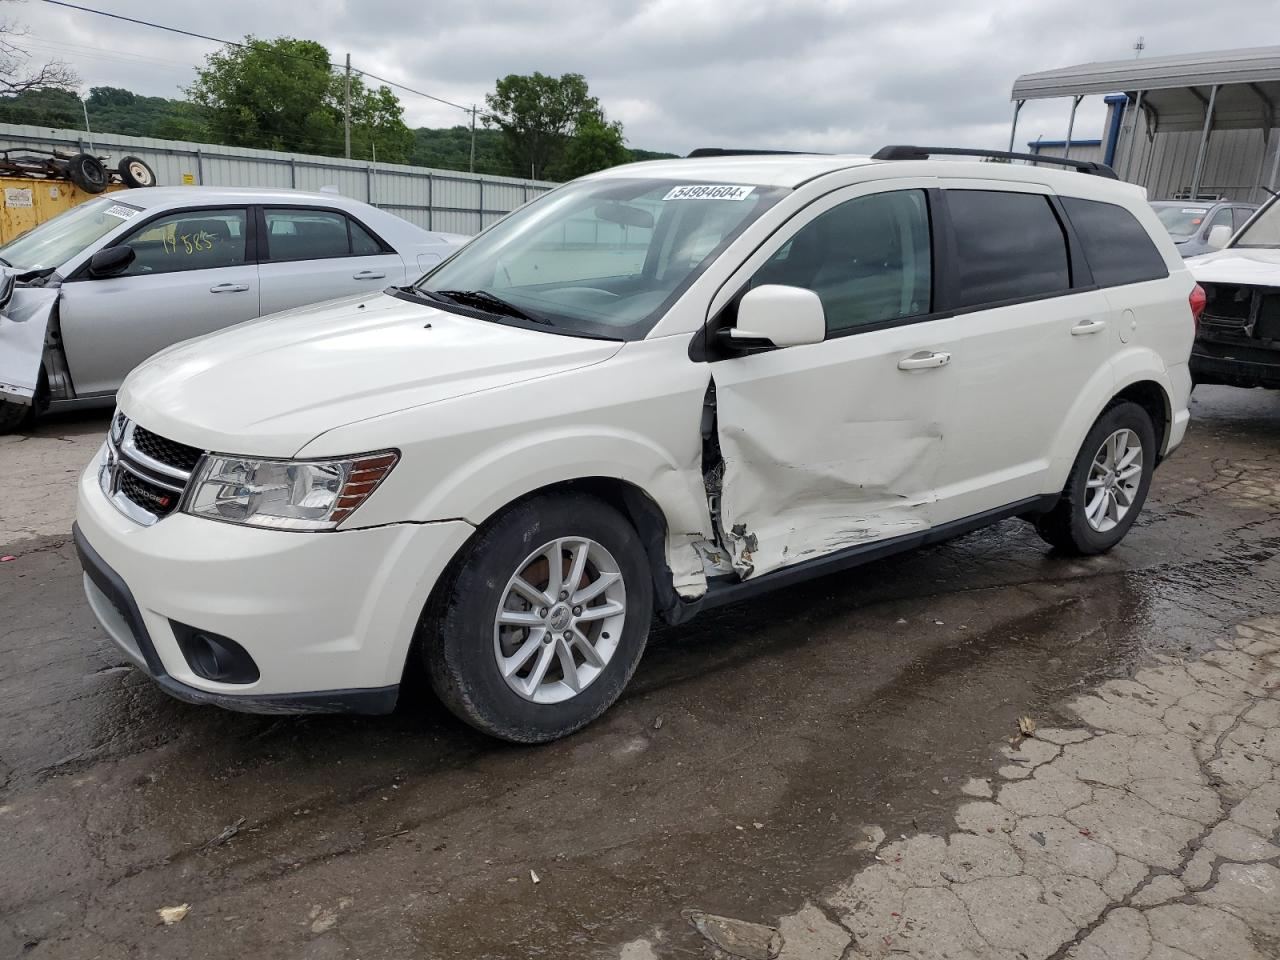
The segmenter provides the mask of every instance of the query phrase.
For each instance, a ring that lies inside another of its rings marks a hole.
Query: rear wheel
[[[564,737],[594,720],[616,700],[637,666],[646,642],[652,610],[652,585],[643,548],[634,528],[620,513],[598,499],[580,494],[557,494],[528,500],[499,515],[481,530],[463,559],[438,587],[420,628],[420,642],[433,688],[456,715],[481,731],[512,742],[537,743]]]
[[[1156,443],[1150,415],[1139,404],[1123,401],[1108,408],[1090,430],[1075,461],[1061,499],[1054,509],[1036,519],[1037,531],[1046,542],[1069,553],[1083,555],[1102,553],[1112,548],[1125,536],[1144,504],[1155,463]]]

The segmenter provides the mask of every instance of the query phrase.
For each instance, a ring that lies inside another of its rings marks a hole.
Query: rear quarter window
[[[1061,201],[1081,246],[1095,283],[1100,286],[1107,287],[1164,278],[1169,275],[1164,259],[1143,226],[1127,209],[1116,204],[1061,196]]]
[[[956,243],[955,265],[958,278],[958,305],[963,307],[1050,295],[1069,290],[1071,283],[1067,245],[1064,231],[1045,194],[960,189],[946,192]]]

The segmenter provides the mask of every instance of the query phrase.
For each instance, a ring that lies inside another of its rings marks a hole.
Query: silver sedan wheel
[[[1107,437],[1093,459],[1086,487],[1085,515],[1090,526],[1097,532],[1108,532],[1122,521],[1132,507],[1142,479],[1143,467],[1143,452],[1140,439],[1134,431],[1123,427]]]
[[[542,545],[522,562],[506,585],[494,623],[494,652],[500,673],[509,687],[522,698],[537,703],[552,704],[573,698],[597,679],[611,660],[621,640],[626,616],[625,583],[618,563],[600,543],[584,538],[561,538]]]

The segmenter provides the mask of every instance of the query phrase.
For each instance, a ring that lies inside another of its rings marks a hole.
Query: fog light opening
[[[171,620],[172,627],[179,646],[192,672],[204,679],[221,683],[244,684],[256,682],[260,677],[259,669],[247,651],[232,639]]]

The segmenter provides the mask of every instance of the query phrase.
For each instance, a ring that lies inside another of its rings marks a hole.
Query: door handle
[[[248,291],[250,285],[242,283],[235,283],[227,282],[214,285],[210,288],[210,292],[217,294],[221,293],[240,292]]]
[[[382,279],[386,277],[386,273],[369,270],[363,270],[353,275],[353,279],[360,280]]]
[[[947,352],[920,352],[901,359],[897,363],[898,369],[906,371],[922,369],[930,369],[939,368],[949,364],[952,355]]]
[[[1102,331],[1106,328],[1106,322],[1102,320],[1088,319],[1075,324],[1070,331],[1072,336],[1084,336],[1098,333]]]

